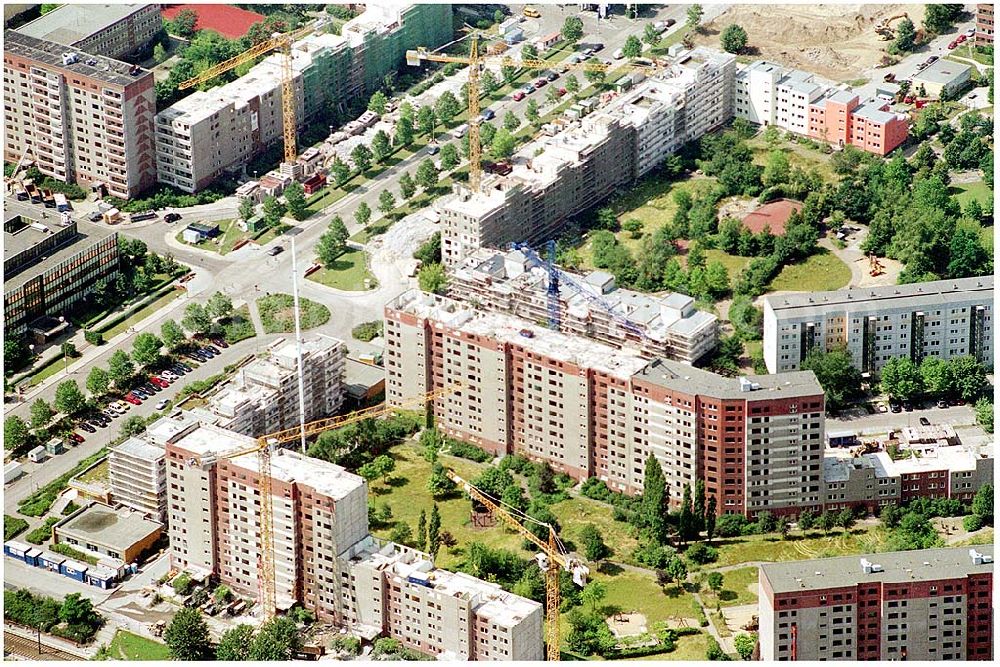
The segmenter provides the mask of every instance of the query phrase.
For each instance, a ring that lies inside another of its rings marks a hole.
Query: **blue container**
[[[60,566],[60,573],[72,579],[82,582],[86,580],[86,574],[88,567],[86,564],[71,560],[65,560]]]

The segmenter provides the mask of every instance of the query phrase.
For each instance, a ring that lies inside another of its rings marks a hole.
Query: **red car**
[[[957,37],[955,41],[959,44],[963,43],[967,40],[967,36],[964,34],[962,34]]]
[[[566,88],[559,88],[557,92],[560,97],[566,95],[568,91]]]
[[[157,376],[151,376],[149,379],[151,383],[159,387],[164,388],[169,387],[169,382]]]
[[[954,41],[950,43],[949,43],[947,48],[950,50],[957,48],[958,44],[958,43]]]
[[[548,81],[544,78],[540,78],[534,82],[536,89],[544,86],[547,85]]]
[[[524,92],[520,90],[517,90],[512,96],[513,100],[518,101],[519,101],[523,100],[526,96]]]
[[[142,401],[136,396],[130,392],[124,396],[124,400],[134,405],[141,405]]]
[[[78,443],[80,443],[84,442],[85,438],[77,433],[74,432],[69,435],[69,438]]]

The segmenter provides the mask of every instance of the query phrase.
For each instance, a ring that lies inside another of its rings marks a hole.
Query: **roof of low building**
[[[65,4],[16,29],[21,33],[29,36],[54,42],[64,45],[73,45],[113,25],[148,6],[148,4]]]
[[[946,85],[968,75],[972,68],[972,66],[941,58],[923,70],[914,74],[912,80],[915,84],[921,82],[934,83]]]
[[[784,236],[786,223],[793,212],[801,211],[802,203],[793,200],[782,198],[763,205],[745,216],[742,221],[743,226],[755,234],[759,233],[768,228],[774,236]]]
[[[77,514],[72,515],[56,527],[58,534],[71,534],[83,541],[115,548],[123,552],[129,547],[163,528],[162,524],[145,518],[142,513],[126,508],[112,508],[95,502]]]

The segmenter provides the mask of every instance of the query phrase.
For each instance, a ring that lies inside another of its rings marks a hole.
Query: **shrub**
[[[183,572],[175,578],[172,583],[172,586],[176,594],[183,596],[188,595],[195,584],[187,572]]]
[[[93,345],[102,345],[104,342],[104,338],[102,333],[88,329],[87,328],[84,332],[85,341]]]
[[[383,324],[381,320],[376,320],[362,323],[353,328],[351,332],[354,338],[364,342],[368,342],[382,335]]]
[[[73,559],[93,565],[96,565],[99,559],[94,556],[75,549],[67,544],[60,543],[51,545],[48,549],[52,551]]]
[[[24,520],[17,517],[6,515],[4,515],[4,542],[8,541],[12,539],[22,532],[28,527],[28,523]]]
[[[984,524],[983,517],[973,514],[971,514],[963,518],[963,526],[966,531],[973,532],[982,528]]]
[[[63,509],[61,513],[64,516],[69,516],[80,508],[80,506],[71,500]]]
[[[49,517],[44,523],[27,534],[26,540],[33,544],[39,545],[51,539],[53,526],[61,520],[57,517]]]
[[[718,557],[718,550],[714,547],[710,547],[701,542],[690,545],[685,554],[686,558],[691,562],[702,565],[715,561]]]
[[[484,450],[474,445],[456,440],[448,439],[448,450],[450,454],[477,462],[484,463],[492,460],[493,456]]]

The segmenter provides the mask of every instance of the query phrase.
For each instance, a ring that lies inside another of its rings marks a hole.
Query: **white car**
[[[168,406],[169,402],[167,399],[163,399],[156,403],[155,408],[157,410],[162,410]]]
[[[179,378],[176,374],[169,370],[165,370],[160,373],[160,377],[171,382],[175,381]]]
[[[976,33],[976,28],[973,27],[966,30],[964,33],[966,37],[974,37]]]

